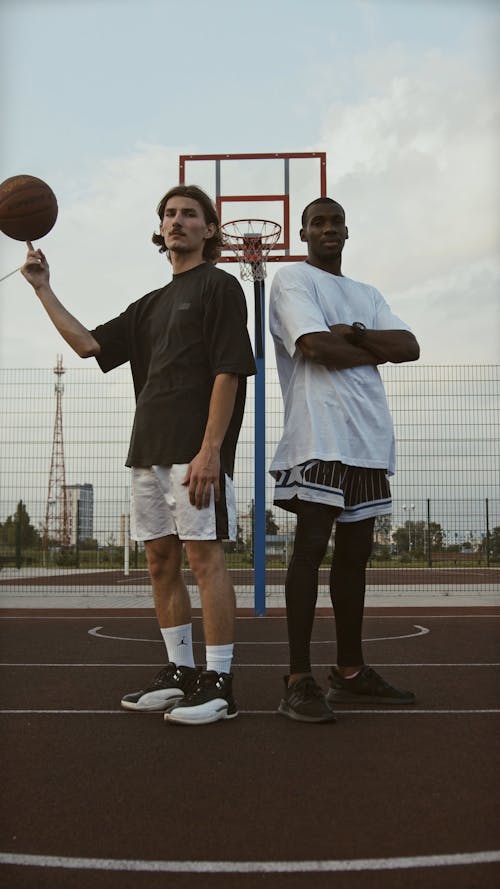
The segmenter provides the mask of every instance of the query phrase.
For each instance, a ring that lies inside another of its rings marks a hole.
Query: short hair
[[[301,221],[302,227],[304,227],[306,223],[307,216],[307,212],[309,208],[315,205],[324,203],[329,204],[334,204],[341,208],[345,220],[345,210],[339,202],[328,197],[324,196],[325,197],[320,197],[312,201],[304,208]]]
[[[162,222],[165,207],[169,199],[176,196],[181,196],[190,198],[198,203],[202,209],[206,224],[214,224],[216,228],[213,236],[205,241],[203,252],[203,259],[215,263],[220,258],[222,250],[222,237],[220,223],[216,208],[209,196],[199,187],[195,185],[183,185],[173,186],[162,198],[157,208],[157,214]],[[169,254],[162,234],[153,233],[152,242],[159,246],[159,252]]]

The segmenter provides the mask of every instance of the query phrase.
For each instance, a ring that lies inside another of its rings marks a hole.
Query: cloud
[[[425,342],[423,357],[429,363],[468,360],[498,361],[494,332],[500,280],[498,265],[500,174],[497,163],[500,111],[495,72],[469,58],[460,58],[434,51],[412,56],[396,45],[381,52],[353,57],[348,71],[339,72],[334,65],[323,65],[321,82],[333,84],[333,97],[325,105],[320,141],[306,146],[309,150],[327,150],[330,190],[346,207],[350,231],[344,257],[344,273],[377,285],[395,309]],[[170,266],[149,241],[157,222],[155,208],[163,192],[178,179],[178,154],[203,151],[203,145],[178,146],[138,143],[133,151],[121,157],[107,159],[68,180],[64,173],[51,184],[59,198],[60,214],[55,228],[40,244],[50,260],[53,287],[70,311],[90,327],[119,313],[128,303],[170,279]],[[0,285],[1,366],[51,366],[59,350],[68,366],[82,363],[58,337],[23,278],[17,274]],[[0,276],[21,264],[24,258],[24,245],[1,238]],[[298,228],[298,209],[310,199],[305,182],[294,186],[292,227]],[[432,331],[436,315],[445,322],[448,333],[445,345]],[[246,288],[252,327],[252,286]],[[271,266],[267,289],[278,266]],[[224,267],[238,275],[236,266]],[[466,331],[476,332],[473,341]]]
[[[151,236],[157,225],[156,207],[163,193],[178,180],[178,149],[139,144],[130,155],[103,161],[89,178],[50,182],[58,197],[59,216],[55,227],[49,235],[35,245],[45,252],[50,262],[52,287],[68,309],[86,326],[91,327],[116,315],[137,298],[170,279],[170,267],[151,242]],[[82,364],[55,332],[39,306],[29,285],[19,273],[2,284],[1,301],[2,311],[1,362],[2,366],[44,366],[53,361],[57,351],[64,352],[66,364]],[[23,244],[3,238],[0,270],[4,274],[22,263],[26,252]]]
[[[451,336],[445,348],[431,336],[426,360],[467,360],[468,339],[465,328],[469,321],[484,341],[473,353],[491,361],[498,361],[498,350],[492,336],[500,283],[498,256],[500,241],[500,172],[497,161],[500,138],[500,103],[495,80],[457,60],[432,51],[418,60],[387,59],[371,68],[366,57],[358,63],[357,76],[372,77],[368,98],[347,105],[336,101],[326,112],[321,146],[328,151],[331,173],[330,190],[346,207],[351,237],[344,253],[344,272],[380,287],[397,310],[408,303],[410,294],[419,296],[420,308],[412,312],[415,325],[422,329],[433,322],[423,307],[439,303],[439,314],[446,318]],[[477,314],[478,298],[482,304],[482,315]],[[488,286],[478,286],[482,274],[486,282]]]
[[[431,278],[398,294],[395,300],[399,314],[413,327],[421,346],[421,363],[426,364],[494,364],[500,362],[500,303],[499,299],[500,273],[500,257],[490,257],[467,264],[458,264],[443,275]]]

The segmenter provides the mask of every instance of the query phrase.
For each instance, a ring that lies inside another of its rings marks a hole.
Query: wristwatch
[[[365,324],[356,320],[351,326],[353,332],[346,337],[352,345],[361,345],[366,334],[367,329]]]

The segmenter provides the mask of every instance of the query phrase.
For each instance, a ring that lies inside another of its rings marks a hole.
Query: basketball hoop
[[[262,281],[266,276],[266,260],[272,247],[278,242],[281,232],[281,226],[275,222],[259,219],[243,219],[225,223],[221,227],[223,238],[223,245],[225,249],[231,249],[235,254],[240,264],[240,275],[243,280]]]

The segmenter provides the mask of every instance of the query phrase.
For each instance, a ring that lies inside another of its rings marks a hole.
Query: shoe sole
[[[396,706],[399,705],[411,705],[416,703],[416,699],[398,699],[380,696],[363,695],[340,691],[338,692],[334,691],[329,694],[329,702],[337,704],[341,703],[362,704],[366,705],[375,704],[384,704]]]
[[[232,713],[222,710],[220,710],[196,719],[167,712],[164,717],[165,721],[171,724],[192,725],[202,725],[211,724],[220,721],[232,719],[238,716],[238,711]]]
[[[178,704],[180,700],[183,700],[184,695],[172,698],[167,701],[163,702],[161,706],[156,705],[146,706],[141,706],[137,703],[124,700],[120,702],[122,708],[138,712],[164,712],[168,711]]]
[[[283,702],[281,702],[278,708],[278,714],[289,718],[296,721],[312,723],[317,723],[336,722],[336,716],[332,713],[314,717],[303,714],[300,714],[290,708]]]

